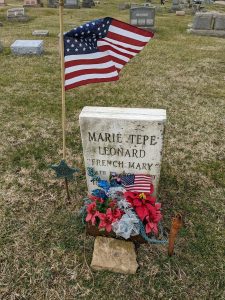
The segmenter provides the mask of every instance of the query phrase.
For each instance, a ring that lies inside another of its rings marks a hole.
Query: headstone
[[[35,55],[40,55],[43,53],[44,49],[44,44],[43,40],[16,40],[10,47],[13,54],[20,55],[30,54]]]
[[[28,20],[28,16],[25,15],[25,11],[23,7],[22,9],[21,7],[19,8],[12,8],[7,10],[7,19],[10,21],[24,21]]]
[[[179,16],[185,16],[185,11],[176,11],[176,15]]]
[[[0,0],[0,6],[5,6],[6,5],[5,0]]]
[[[210,12],[206,13],[196,13],[196,14],[193,21],[192,28],[188,29],[188,33],[193,33],[193,34],[210,36],[221,37],[225,37],[225,14],[216,12]]]
[[[155,7],[135,7],[130,9],[130,24],[138,27],[147,29],[154,30],[155,18]]]
[[[209,13],[196,13],[196,14],[193,21],[193,29],[202,30],[208,30],[212,29],[213,15],[210,11]]]
[[[118,174],[124,173],[141,174],[148,174],[154,177],[153,183],[156,190],[159,181],[162,153],[164,126],[166,119],[166,111],[162,109],[145,109],[131,108],[109,107],[84,107],[80,115],[79,119],[81,130],[82,141],[85,165],[86,167],[93,167],[98,173],[101,178],[108,180],[111,172],[115,172]],[[90,177],[87,175],[87,184],[89,192],[96,187],[91,181]]]
[[[175,11],[174,12],[183,10],[184,9],[186,5],[184,4],[186,4],[184,0],[172,0],[172,4],[171,11]]]
[[[91,264],[91,267],[96,270],[107,270],[120,273],[127,274],[135,274],[138,267],[136,256],[135,248],[133,243],[131,242],[110,238],[97,236],[95,240],[94,247],[93,256]]]
[[[95,6],[95,4],[93,0],[83,0],[82,5],[83,8],[90,8],[94,6]]]
[[[58,3],[60,3],[56,0],[48,0],[48,7],[55,8],[59,7],[58,6]]]
[[[214,28],[216,30],[225,30],[225,14],[221,14],[223,13],[219,14],[219,13],[215,15],[215,19]]]
[[[48,36],[49,35],[49,31],[47,30],[36,30],[32,32],[32,35],[35,36]]]
[[[42,6],[41,0],[24,0],[24,5],[22,6],[27,7],[33,7]]]
[[[80,8],[80,1],[78,0],[65,0],[64,7],[67,8],[72,8],[70,9],[75,8]]]

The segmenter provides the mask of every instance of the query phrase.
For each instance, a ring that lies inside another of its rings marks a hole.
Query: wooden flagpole
[[[64,59],[64,40],[63,36],[64,32],[63,12],[64,4],[64,0],[59,0],[59,9],[60,29],[60,47],[61,67],[61,83],[62,103],[62,129],[63,149],[63,160],[65,160],[66,156],[66,138],[65,134],[66,126],[66,117],[65,98],[65,78]],[[68,186],[68,181],[66,177],[65,178],[65,183],[67,194],[67,198],[69,202],[70,198]]]

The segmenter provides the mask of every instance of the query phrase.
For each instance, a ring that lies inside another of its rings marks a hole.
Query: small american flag
[[[146,192],[152,194],[154,190],[152,182],[153,178],[154,177],[149,175],[133,174],[130,174],[126,175],[122,175],[120,176],[122,184],[127,191],[136,192],[141,192],[139,193]]]
[[[127,62],[142,50],[147,43],[154,35],[153,33],[133,26],[109,17],[106,18],[95,20],[73,29],[70,31],[64,34],[64,51],[65,73],[65,90],[91,83],[114,81],[119,79],[118,75],[120,71]]]

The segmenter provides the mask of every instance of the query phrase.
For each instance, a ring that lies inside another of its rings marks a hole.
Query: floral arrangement
[[[93,190],[84,201],[84,206],[82,209],[83,218],[88,225],[96,226],[99,231],[105,231],[109,233],[114,232],[118,236],[128,239],[132,236],[140,235],[149,242],[159,242],[163,243],[168,241],[155,239],[159,234],[159,227],[162,217],[161,210],[161,204],[156,201],[156,197],[152,195],[154,191],[154,187],[152,183],[152,177],[148,175],[120,174],[112,173],[110,177],[109,181],[101,180],[93,168],[88,168],[88,175],[92,177],[92,182],[97,184],[98,188]],[[138,185],[139,177],[140,179],[142,184]]]

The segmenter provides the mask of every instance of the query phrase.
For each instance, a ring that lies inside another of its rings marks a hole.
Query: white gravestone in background
[[[109,179],[110,172],[115,172],[119,174],[123,172],[134,174],[147,174],[154,175],[154,180],[153,182],[156,189],[159,181],[162,154],[164,127],[166,119],[166,111],[162,109],[118,108],[120,107],[84,107],[79,117],[81,132],[84,157],[85,167],[93,167],[98,173],[101,179]],[[87,183],[89,192],[96,187],[91,181],[91,179],[87,174]]]

